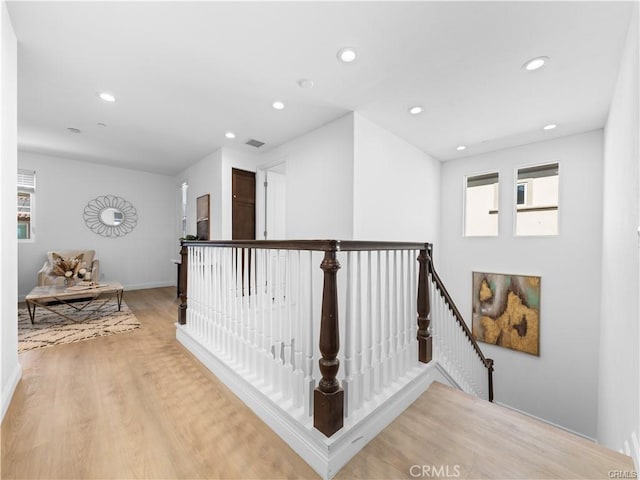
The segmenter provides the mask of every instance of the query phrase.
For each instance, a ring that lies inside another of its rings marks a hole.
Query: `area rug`
[[[35,349],[76,342],[104,336],[127,332],[139,328],[141,324],[123,300],[120,311],[118,311],[116,300],[110,300],[96,312],[95,310],[87,317],[94,305],[90,305],[80,313],[68,305],[58,305],[51,307],[77,321],[70,320],[41,307],[37,307],[35,323],[31,324],[29,314],[26,306],[18,308],[18,353]]]

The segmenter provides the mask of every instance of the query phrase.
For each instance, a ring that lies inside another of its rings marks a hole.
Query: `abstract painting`
[[[473,272],[473,298],[472,333],[475,340],[539,356],[540,300],[540,277],[489,273]]]

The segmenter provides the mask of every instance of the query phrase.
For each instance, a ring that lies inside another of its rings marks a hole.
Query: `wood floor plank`
[[[125,292],[125,300],[142,324],[140,330],[69,344],[20,353],[23,375],[1,427],[1,478],[161,479],[317,479],[317,474],[196,359],[174,339],[177,304],[173,287]],[[607,478],[607,470],[632,470],[630,459],[552,427],[438,384],[434,385],[338,473],[337,479],[381,479],[412,478],[411,465],[449,466],[449,473],[459,473],[459,478]]]

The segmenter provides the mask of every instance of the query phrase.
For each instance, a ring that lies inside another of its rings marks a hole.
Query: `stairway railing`
[[[311,416],[315,428],[329,438],[342,428],[346,417],[359,418],[383,403],[403,382],[410,382],[421,364],[429,363],[434,355],[432,329],[436,340],[435,356],[452,363],[454,348],[445,338],[446,328],[466,336],[475,353],[489,371],[489,398],[492,399],[491,373],[492,361],[483,356],[433,267],[431,244],[420,243],[304,240],[300,241],[183,241],[181,253],[179,322],[202,345],[302,423]],[[482,388],[471,388],[479,382],[466,379],[465,375],[477,375],[477,366],[471,367],[471,360],[465,357],[453,377],[465,390],[482,393]],[[452,311],[454,316],[445,327],[445,310]],[[431,308],[430,296],[436,297],[436,316]]]
[[[494,398],[493,387],[493,359],[486,358],[472,334],[463,317],[434,267],[433,260],[433,248],[431,244],[427,246],[428,268],[431,281],[432,315],[432,329],[437,347],[438,359],[460,387],[465,391],[487,399],[492,403]],[[482,372],[486,368],[487,380],[486,384],[481,380]],[[453,328],[456,323],[458,328]]]

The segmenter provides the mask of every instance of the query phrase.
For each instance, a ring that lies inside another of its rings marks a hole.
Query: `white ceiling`
[[[7,2],[8,8],[19,43],[18,135],[21,149],[172,175],[222,146],[258,151],[244,144],[250,137],[264,142],[263,152],[354,110],[442,161],[602,127],[605,122],[632,7],[632,2],[201,2]],[[343,46],[355,46],[359,58],[352,64],[339,64],[335,53]],[[520,68],[525,61],[542,54],[551,58],[547,66],[532,73]],[[96,97],[101,90],[113,93],[118,101],[109,105]],[[301,89],[296,83],[301,78],[314,79],[314,89]],[[425,112],[413,117],[406,110],[413,104],[423,104]],[[287,106],[280,112],[270,106],[278,98]],[[557,123],[559,128],[543,133],[542,125]],[[223,137],[228,129],[237,133],[235,141]],[[81,135],[68,132],[68,126],[82,130]],[[460,143],[469,146],[463,153],[455,150]]]

